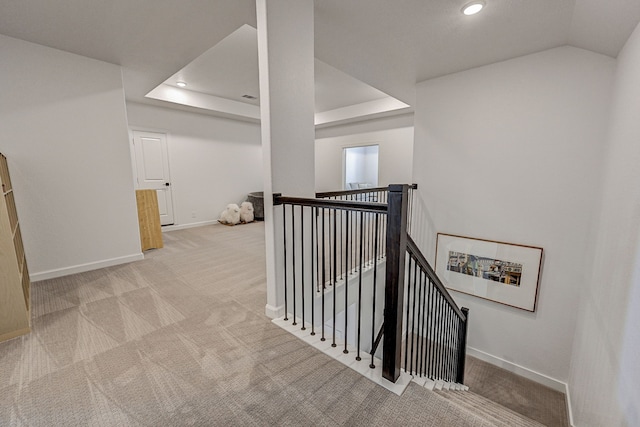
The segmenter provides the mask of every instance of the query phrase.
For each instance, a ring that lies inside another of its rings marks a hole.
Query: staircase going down
[[[440,407],[470,415],[474,426],[501,426],[532,427],[548,425],[565,427],[561,400],[518,379],[510,379],[514,374],[494,368],[486,369],[471,356],[471,381],[465,381],[467,337],[469,310],[458,306],[410,235],[411,191],[417,186],[405,184],[373,189],[318,193],[314,199],[274,195],[274,206],[281,222],[282,260],[280,277],[283,315],[273,322],[324,353],[398,395],[402,395],[411,382],[427,389],[429,395],[441,402]],[[521,388],[503,386],[512,383]],[[527,404],[520,410],[523,398]]]
[[[515,412],[470,390],[439,389],[435,388],[432,390],[440,397],[446,399],[457,406],[482,418],[496,426],[501,427],[545,427],[540,423]]]

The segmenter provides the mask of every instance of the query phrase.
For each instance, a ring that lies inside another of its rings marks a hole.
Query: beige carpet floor
[[[565,398],[564,394],[523,377],[511,373],[503,369],[472,357],[466,357],[466,373],[465,382],[474,393],[478,394],[511,410],[539,422],[544,425],[556,427],[569,427]]]
[[[0,344],[0,426],[190,426],[270,425],[488,426],[492,423],[413,383],[400,398],[278,328],[264,316],[265,294],[264,237],[263,222],[233,227],[217,225],[164,233],[165,248],[147,252],[143,261],[32,284],[32,334]]]

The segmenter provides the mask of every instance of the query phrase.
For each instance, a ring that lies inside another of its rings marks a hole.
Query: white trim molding
[[[471,347],[467,347],[467,354],[486,362],[499,367],[516,374],[551,388],[568,396],[566,383],[537,372],[530,369],[505,360],[501,358],[494,356],[477,349]]]
[[[284,316],[284,306],[275,307],[271,305],[267,304],[265,306],[265,315],[270,318],[272,319],[276,319]]]
[[[132,262],[142,260],[144,259],[144,255],[141,253],[126,256],[114,258],[88,263],[67,267],[30,274],[30,280],[33,282],[61,277],[65,276],[99,269]]]
[[[566,408],[570,427],[574,427],[575,426],[574,421],[572,408],[571,403],[570,393],[568,384],[566,384],[565,392],[565,396]]]
[[[205,221],[193,223],[184,224],[180,225],[181,224],[162,226],[160,231],[164,232],[173,231],[204,226],[218,224],[218,220],[212,220],[208,221]]]

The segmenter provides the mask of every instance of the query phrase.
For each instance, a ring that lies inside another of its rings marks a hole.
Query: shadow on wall
[[[433,219],[428,211],[426,203],[419,190],[414,192],[411,210],[411,221],[410,234],[412,238],[423,253],[428,261],[433,264],[435,263],[435,255],[437,231],[435,227]]]

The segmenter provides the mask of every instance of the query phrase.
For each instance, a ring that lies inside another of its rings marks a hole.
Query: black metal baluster
[[[427,350],[426,345],[428,344],[427,340],[428,330],[428,326],[426,325],[428,313],[427,301],[428,285],[429,283],[427,274],[425,272],[423,279],[423,298],[422,305],[423,317],[422,326],[423,336],[421,352],[421,364],[422,362],[421,371],[423,376],[427,375],[426,374],[426,352]]]
[[[418,376],[422,376],[421,370],[422,362],[422,338],[424,334],[423,323],[424,315],[424,311],[422,306],[423,296],[423,273],[421,268],[419,271],[419,281],[418,279],[419,287],[418,310],[418,334],[416,338],[417,342],[416,357],[416,372]]]
[[[329,228],[330,243],[329,247],[330,257],[330,284],[334,288],[337,280],[337,268],[335,260],[336,256],[336,232],[335,234],[336,226],[336,212],[334,208],[333,210],[329,210],[330,217],[329,218]],[[331,225],[333,222],[333,228]]]
[[[443,307],[444,308],[443,313],[443,321],[444,319],[443,326],[444,334],[443,339],[444,341],[443,348],[442,375],[443,379],[448,382],[448,324],[449,316],[448,311],[446,303]]]
[[[450,373],[451,381],[455,383],[455,369],[456,341],[455,337],[456,337],[455,331],[456,331],[455,321],[457,317],[456,313],[451,309],[452,314],[451,315],[451,321],[450,340],[451,344],[450,349]]]
[[[344,250],[343,246],[344,242],[343,237],[344,233],[343,232],[343,219],[344,211],[340,210],[339,213],[340,225],[339,229],[340,235],[340,255],[339,253],[340,264],[339,277],[342,277],[344,273],[344,267],[342,263],[343,261],[343,255]]]
[[[382,236],[387,236],[386,235],[387,233],[388,223],[388,216],[385,216],[384,218],[383,225]],[[383,251],[383,257],[386,257],[386,244],[384,244],[384,237],[381,243],[381,247],[383,248],[382,253]]]
[[[451,330],[451,346],[450,350],[451,354],[451,380],[455,383],[456,373],[455,371],[457,363],[456,352],[457,346],[457,315],[452,309]]]
[[[417,299],[416,297],[418,285],[417,278],[417,260],[414,260],[414,270],[413,277],[414,287],[413,291],[412,312],[412,334],[413,336],[411,342],[411,368],[410,373],[414,372],[413,366],[414,362],[414,353],[415,345],[417,340],[416,329],[416,307]]]
[[[361,360],[360,353],[361,329],[362,302],[362,287],[363,259],[364,237],[364,231],[363,212],[360,212],[360,266],[359,270],[358,309],[357,341],[357,353],[356,360],[359,361]]]
[[[438,342],[439,340],[438,346],[439,350],[438,355],[438,361],[437,366],[439,379],[442,379],[443,354],[443,299],[442,294],[439,294],[438,303],[439,308],[438,309],[438,317],[439,321],[438,330]]]
[[[322,254],[323,252],[322,261],[322,289],[321,302],[322,308],[321,323],[321,341],[325,341],[325,295],[326,273],[326,245],[325,216],[325,210],[326,209],[322,208]]]
[[[407,232],[409,233],[411,232],[412,218],[412,212],[413,203],[412,192],[412,188],[413,187],[409,186],[408,193],[408,216],[407,225],[408,223]]]
[[[451,352],[450,354],[451,344],[451,325],[452,311],[450,305],[447,305],[447,331],[446,335],[447,339],[447,361],[446,365],[448,382],[450,380]]]
[[[378,248],[376,244],[374,247],[374,254],[373,277],[373,305],[372,316],[371,339],[371,345],[373,349],[375,339],[375,319],[376,303],[377,281],[377,262],[374,261],[377,260],[377,250]],[[378,237],[377,233],[378,233],[379,214],[375,214],[375,234],[376,232],[375,240],[377,241]],[[370,368],[375,368],[374,359],[374,354],[372,354]]]
[[[350,251],[348,255],[351,263],[347,265],[346,272],[347,275],[353,274],[355,269],[355,261],[354,263],[355,257],[353,252],[354,250],[354,242],[356,242],[354,231],[357,230],[357,219],[353,217],[354,212],[349,210],[348,209],[347,214],[349,218],[348,238],[351,243],[349,250]],[[351,195],[351,199],[354,200],[354,195]]]
[[[352,227],[356,228],[353,233],[355,237],[354,243],[360,241],[360,237],[361,231],[360,224],[362,220],[362,216],[361,213],[363,212],[353,211],[352,214],[352,220],[353,218]],[[353,256],[357,256],[357,249],[359,248],[354,248],[354,251]],[[354,266],[354,270],[356,268],[355,264]]]
[[[384,236],[386,236],[386,230],[387,216],[383,216],[381,223],[380,238],[380,242],[378,243],[380,250],[380,257],[381,259],[385,257],[386,255],[386,246],[384,243]]]
[[[432,356],[433,360],[433,364],[432,368],[435,381],[437,379],[438,370],[437,372],[438,355],[438,336],[439,324],[438,320],[439,310],[438,312],[439,304],[439,293],[435,287],[434,290],[434,305],[433,320],[434,324],[432,345],[433,354]]]
[[[346,240],[345,263],[344,288],[345,301],[344,310],[344,348],[343,353],[348,354],[347,344],[348,326],[348,280],[349,260],[349,256],[351,249],[349,241],[349,234],[350,230],[349,223],[349,215],[347,215],[345,219],[346,221],[346,234],[345,234],[347,241]]]
[[[413,261],[413,257],[409,257],[408,261],[408,265],[407,286],[407,304],[405,305],[406,309],[406,319],[405,323],[406,327],[405,342],[405,356],[404,363],[405,371],[408,371],[408,365],[409,343],[409,333],[410,329],[409,322],[409,315],[410,311],[409,307],[409,303],[411,292],[411,265]]]
[[[455,346],[454,350],[455,354],[454,369],[454,377],[456,382],[458,382],[459,373],[458,372],[460,354],[459,350],[460,346],[460,319],[457,314],[455,317]]]
[[[283,247],[284,263],[284,297],[285,311],[284,320],[288,322],[288,302],[287,298],[288,294],[287,289],[287,252],[286,247],[287,249],[286,228],[286,213],[285,204],[282,205],[283,215],[283,231],[284,243]]]
[[[380,225],[379,236],[379,240],[377,243],[377,245],[379,249],[379,259],[383,259],[386,249],[386,248],[383,242],[384,242],[384,237],[386,234],[384,229],[387,217],[385,216],[381,217],[379,227]]]
[[[315,236],[315,247],[314,245],[315,255],[314,261],[315,263],[315,275],[316,293],[320,291],[320,281],[321,277],[320,272],[320,249],[319,218],[321,208],[317,207],[312,208],[313,213],[312,214],[315,219],[315,226],[314,230]],[[314,294],[313,301],[315,302],[317,295]]]
[[[443,297],[442,312],[442,347],[441,345],[442,350],[440,366],[440,376],[443,381],[447,381],[447,368],[447,323],[448,321],[447,306],[445,303]]]
[[[333,327],[333,334],[332,347],[337,347],[336,340],[336,298],[337,288],[336,290],[337,276],[336,278],[337,273],[336,268],[337,270],[337,215],[338,211],[335,209],[333,209],[334,215],[334,225],[333,229],[334,241],[333,262],[334,266],[334,271],[336,271],[336,275],[334,275],[333,292],[333,317],[332,321]]]
[[[441,347],[441,312],[441,296],[438,292],[436,302],[436,319],[437,323],[436,334],[436,343],[435,364],[434,368],[436,373],[436,379],[441,379],[440,376]]]
[[[374,246],[374,237],[373,220],[376,214],[370,213],[367,214],[368,222],[368,249],[367,258],[368,262],[371,262],[373,256]]]
[[[293,283],[293,325],[297,325],[296,320],[296,259],[295,255],[296,251],[295,242],[295,218],[294,214],[295,206],[291,204],[291,211],[292,233],[292,261]]]
[[[311,331],[310,335],[315,336],[315,300],[314,287],[318,288],[317,287],[316,280],[317,275],[315,275],[318,263],[314,256],[314,250],[317,257],[317,249],[315,245],[315,238],[314,231],[317,235],[317,208],[313,206],[310,210],[311,220],[311,289],[311,296],[310,300],[311,302]],[[315,264],[316,268],[314,268],[314,258],[315,260]],[[315,220],[315,228],[314,225],[314,218]]]
[[[304,206],[300,206],[300,233],[301,241],[300,250],[301,266],[301,297],[302,325],[301,330],[306,330],[305,323],[305,261],[304,228]]]
[[[452,319],[452,341],[453,343],[451,351],[452,351],[452,376],[453,382],[457,378],[457,374],[456,370],[458,363],[458,354],[457,350],[458,346],[458,317],[455,312]]]
[[[351,225],[352,230],[351,234],[352,234],[351,242],[354,243],[358,241],[357,237],[358,227],[358,216],[357,216],[355,211],[351,211],[351,220],[352,218]],[[356,253],[355,252],[355,248],[352,248],[352,252],[350,255],[352,262],[352,267],[350,271],[351,272],[355,273],[355,261],[354,263]]]
[[[433,357],[433,283],[430,278],[426,280],[429,287],[429,301],[427,305],[427,312],[429,317],[427,319],[427,376],[433,380],[433,371],[431,370]]]
[[[369,253],[369,215],[368,211],[367,213],[362,213],[361,217],[364,225],[362,229],[362,232],[364,236],[363,240],[364,256],[364,265],[360,268],[364,268],[367,264]]]
[[[455,371],[456,361],[456,351],[455,353],[456,345],[456,338],[455,332],[456,330],[455,321],[457,317],[456,313],[452,310],[451,320],[450,323],[451,327],[450,332],[450,341],[451,345],[449,350],[450,352],[450,365],[449,363],[450,377],[452,382],[455,382],[456,375]]]
[[[438,351],[438,336],[439,324],[438,320],[439,310],[438,312],[439,304],[439,294],[438,290],[434,286],[434,307],[433,320],[434,324],[432,345],[433,347],[433,365],[432,367],[433,371],[434,379],[437,379],[437,373]]]
[[[448,339],[448,327],[449,315],[447,305],[445,305],[444,308],[444,347],[443,345],[444,350],[442,367],[443,371],[443,378],[448,382],[448,344],[449,346]]]

